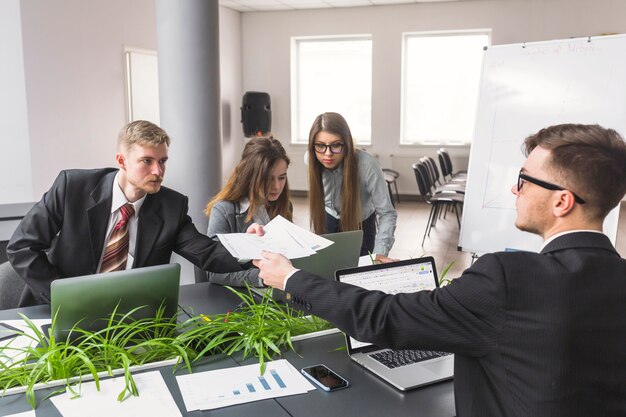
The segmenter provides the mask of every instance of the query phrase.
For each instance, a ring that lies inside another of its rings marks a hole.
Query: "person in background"
[[[314,121],[309,134],[308,151],[308,159],[309,203],[312,229],[318,234],[362,229],[364,233],[361,255],[375,254],[377,262],[388,262],[394,260],[387,257],[393,245],[397,214],[391,200],[381,167],[376,159],[365,151],[355,149],[353,140],[347,121],[338,113],[327,112],[320,115]]]
[[[605,217],[620,203],[626,192],[626,142],[616,131],[595,125],[562,124],[545,128],[525,140],[526,159],[511,190],[516,197],[516,228],[539,235],[545,240],[540,252],[500,252],[484,255],[449,285],[430,291],[390,295],[324,279],[295,269],[288,260],[280,255],[264,252],[265,259],[255,262],[265,283],[285,291],[284,297],[290,305],[327,320],[356,339],[394,348],[417,348],[455,353],[454,381],[457,417],[555,417],[626,416],[626,264],[602,230]]]
[[[292,207],[289,197],[289,190],[287,171],[290,161],[280,141],[271,137],[251,138],[245,146],[239,163],[223,188],[207,205],[204,213],[209,217],[208,236],[217,240],[217,234],[236,233],[245,233],[250,225],[254,223],[265,225],[278,214],[290,221],[292,220]],[[225,285],[240,286],[248,285],[262,287],[263,283],[258,276],[258,269],[253,267],[246,270],[228,273],[208,272],[209,282]]]
[[[165,131],[151,122],[140,120],[128,124],[121,129],[118,138],[116,160],[117,168],[63,170],[58,176],[51,187],[26,215],[16,229],[7,246],[7,256],[13,267],[27,284],[19,303],[20,307],[50,302],[50,284],[55,279],[86,275],[169,263],[174,251],[202,269],[219,272],[240,271],[241,267],[225,248],[197,230],[188,214],[188,197],[161,185],[164,178],[170,139]]]

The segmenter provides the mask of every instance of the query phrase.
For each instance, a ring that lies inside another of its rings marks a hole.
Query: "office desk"
[[[448,381],[405,392],[398,391],[351,361],[344,350],[336,349],[345,346],[343,335],[338,333],[294,342],[296,352],[288,351],[282,356],[298,369],[308,365],[324,363],[348,380],[351,386],[347,389],[329,393],[317,389],[306,394],[266,400],[213,410],[187,413],[171,367],[159,368],[183,416],[263,416],[272,417],[291,416],[300,417],[341,416],[411,416],[450,417],[455,415],[452,381]],[[181,287],[179,304],[193,310],[194,314],[215,314],[234,309],[240,301],[238,297],[223,287],[207,283],[200,283]],[[242,359],[241,353],[230,357],[219,355],[209,357],[201,364],[194,368],[195,372],[258,363],[256,358]],[[31,409],[23,394],[0,398],[0,417]],[[0,311],[0,319],[18,318],[17,312],[21,312],[32,318],[50,317],[50,310],[47,305],[20,309]],[[50,417],[60,417],[59,413],[49,400],[40,401],[53,390],[44,390],[37,393],[38,405],[37,416]],[[187,370],[181,369],[176,374],[184,374]]]

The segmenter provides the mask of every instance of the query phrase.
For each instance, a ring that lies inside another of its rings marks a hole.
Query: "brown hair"
[[[253,138],[246,143],[240,161],[222,189],[207,205],[204,212],[209,217],[211,209],[215,203],[222,200],[236,202],[248,197],[250,204],[246,221],[250,222],[258,206],[265,205],[270,218],[280,215],[291,221],[292,217],[292,208],[289,198],[289,187],[287,179],[284,189],[278,199],[272,202],[266,200],[269,188],[269,180],[271,176],[271,171],[278,161],[283,160],[289,165],[290,161],[280,141],[272,137],[263,137],[259,138]]]
[[[626,144],[621,136],[613,129],[606,129],[598,125],[568,124],[561,124],[545,128],[525,139],[524,144],[526,156],[537,146],[547,149],[551,151],[551,160],[546,168],[553,173],[562,186],[578,195],[586,201],[585,209],[591,218],[603,220],[606,216],[620,201],[626,192]]]
[[[163,144],[170,145],[170,139],[167,133],[161,128],[155,124],[144,120],[137,120],[124,126],[119,133],[118,138],[118,150],[122,147],[127,150],[133,145],[136,144],[143,146],[155,147]]]
[[[346,120],[338,113],[327,112],[319,115],[314,121],[309,134],[308,151],[308,161],[309,201],[311,224],[316,234],[326,233],[326,216],[324,190],[322,178],[323,166],[317,159],[314,146],[317,133],[324,132],[339,136],[344,144],[343,151],[344,157],[342,161],[343,169],[343,177],[341,195],[340,231],[360,230],[360,195],[357,159],[352,136]]]

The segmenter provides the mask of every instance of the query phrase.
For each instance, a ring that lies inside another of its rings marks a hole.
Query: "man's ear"
[[[575,204],[575,199],[573,194],[569,191],[563,190],[558,193],[558,199],[553,209],[553,212],[556,217],[564,217],[572,211]]]
[[[115,157],[117,164],[120,169],[125,170],[126,168],[126,164],[125,166],[126,161],[125,160],[125,156],[121,153],[117,153]]]

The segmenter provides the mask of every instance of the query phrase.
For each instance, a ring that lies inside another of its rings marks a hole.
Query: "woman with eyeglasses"
[[[245,233],[248,227],[253,223],[264,225],[279,214],[288,220],[292,221],[292,205],[289,198],[289,190],[287,171],[290,161],[280,141],[271,137],[252,138],[245,146],[241,159],[222,190],[206,205],[205,214],[209,217],[208,236],[217,240],[217,234],[236,233]],[[262,280],[258,276],[258,268],[251,268],[243,271],[227,273],[218,273],[208,272],[209,282],[225,285],[240,286],[248,285],[263,288]]]
[[[376,261],[382,262],[394,261],[387,256],[393,244],[397,217],[396,211],[392,204],[382,170],[377,160],[365,151],[355,149],[351,133],[347,122],[340,114],[329,112],[320,115],[316,118],[310,130],[308,147],[309,191],[309,203],[312,229],[318,234],[362,229],[364,233],[361,255],[376,254]]]

